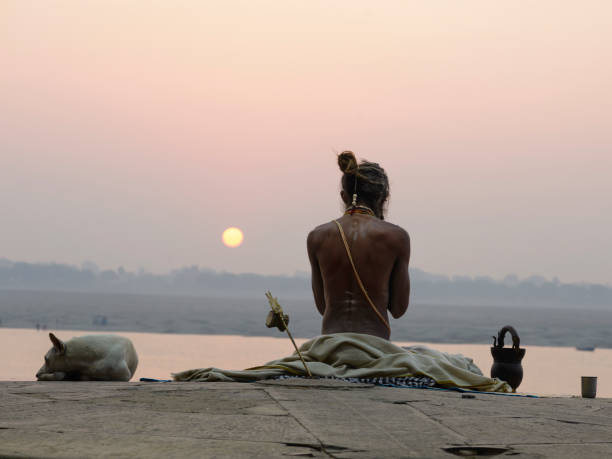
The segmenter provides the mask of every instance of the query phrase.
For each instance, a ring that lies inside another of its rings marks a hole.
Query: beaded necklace
[[[375,216],[375,214],[373,210],[366,206],[360,205],[353,205],[345,211],[344,215],[352,215],[356,213],[361,214],[369,215],[371,216]]]

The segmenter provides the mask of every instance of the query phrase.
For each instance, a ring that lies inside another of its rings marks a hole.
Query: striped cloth
[[[353,383],[361,383],[372,384],[382,386],[402,387],[411,388],[426,388],[435,386],[435,381],[431,378],[423,376],[418,377],[383,377],[361,378],[350,378],[328,377],[314,377],[318,379],[338,380]],[[280,375],[271,379],[280,380],[302,378],[307,378],[306,376],[286,375]]]

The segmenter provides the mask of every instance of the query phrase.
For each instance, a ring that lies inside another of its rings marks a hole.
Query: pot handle
[[[494,336],[494,348],[503,348],[504,344],[504,337],[507,331],[511,334],[512,340],[512,348],[518,351],[520,346],[520,339],[514,327],[510,326],[511,325],[506,325],[499,331],[496,342]]]

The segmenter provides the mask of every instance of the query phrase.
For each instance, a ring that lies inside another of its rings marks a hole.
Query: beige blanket
[[[438,351],[422,346],[414,346],[408,349],[399,347],[384,339],[369,335],[354,333],[339,333],[315,337],[302,345],[300,350],[313,376],[351,378],[427,376],[435,380],[440,387],[456,387],[484,391],[511,392],[510,386],[504,381],[485,377],[472,360],[461,355],[454,355]],[[293,355],[259,366],[240,371],[223,370],[215,368],[193,369],[174,374],[174,381],[249,381],[267,379],[284,374],[305,375],[304,366],[295,352]]]

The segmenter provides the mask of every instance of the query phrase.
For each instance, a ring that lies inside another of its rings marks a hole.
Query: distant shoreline
[[[46,329],[121,332],[139,332],[200,335],[225,335],[279,337],[279,331],[266,328],[264,323],[268,308],[264,298],[243,299],[151,295],[0,290],[0,333],[3,328],[35,329],[37,323]],[[459,344],[470,343],[489,344],[502,326],[509,324],[515,326],[524,345],[612,348],[612,313],[607,311],[563,308],[455,306],[411,304],[405,316],[398,320],[391,320],[392,341]],[[288,300],[281,302],[290,317],[290,328],[296,337],[309,338],[320,334],[321,317],[310,300]]]
[[[197,266],[185,266],[166,273],[152,273],[141,270],[134,272],[122,268],[101,270],[95,263],[88,262],[79,267],[60,263],[27,263],[0,258],[0,289],[14,289],[40,291],[96,293],[112,294],[117,293],[128,294],[207,297],[227,298],[234,297],[246,299],[262,297],[265,291],[270,290],[280,298],[312,299],[310,273],[297,271],[294,275],[267,275],[252,273],[234,273],[209,269]],[[478,305],[488,306],[492,304],[509,307],[527,305],[539,307],[567,308],[586,306],[592,309],[612,310],[612,285],[583,282],[577,283],[564,283],[556,278],[550,279],[537,275],[521,278],[510,273],[500,280],[487,276],[451,276],[429,273],[411,266],[410,273],[412,290],[411,295],[412,301],[419,304]]]

